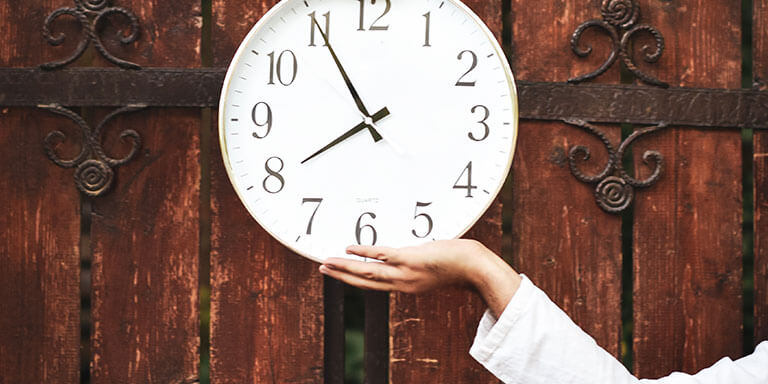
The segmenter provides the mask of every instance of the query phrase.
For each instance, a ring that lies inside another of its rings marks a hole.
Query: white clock
[[[352,244],[402,246],[462,236],[494,201],[509,171],[517,138],[517,97],[512,73],[501,48],[486,26],[468,7],[456,0],[284,0],[269,11],[248,34],[232,61],[225,80],[219,109],[220,144],[230,180],[248,211],[265,230],[295,252],[318,262],[330,257],[344,257],[345,247]]]

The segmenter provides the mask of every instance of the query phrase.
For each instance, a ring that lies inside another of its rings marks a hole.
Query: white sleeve
[[[735,361],[725,358],[713,366],[693,375],[678,373],[656,380],[639,380],[630,374],[622,364],[600,347],[540,290],[524,275],[521,285],[497,321],[487,310],[480,322],[474,342],[470,350],[472,356],[499,379],[508,384],[546,384],[559,383],[582,384],[708,384],[713,383],[768,384],[768,342],[762,343],[753,355]]]

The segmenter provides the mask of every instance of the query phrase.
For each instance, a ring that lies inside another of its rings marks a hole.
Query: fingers
[[[376,271],[362,269],[355,266],[351,268],[357,272],[351,272],[348,265],[340,266],[336,266],[333,264],[325,264],[320,266],[319,271],[324,274],[350,285],[365,289],[384,291],[389,291],[393,289],[393,285],[388,280],[381,280],[378,276]],[[365,264],[369,265],[372,263],[366,263],[353,261],[350,263]]]
[[[370,258],[385,262],[396,264],[398,261],[398,250],[393,248],[376,246],[366,246],[354,245],[347,248],[346,251],[349,254],[353,254],[361,257]]]

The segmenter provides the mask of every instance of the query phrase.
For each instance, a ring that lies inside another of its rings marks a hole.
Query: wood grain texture
[[[742,276],[741,241],[742,197],[740,132],[733,130],[711,131],[706,132],[684,127],[674,127],[637,143],[633,149],[638,155],[649,149],[659,150],[664,156],[665,173],[658,184],[638,195],[635,208],[634,241],[634,352],[635,374],[647,378],[658,377],[678,370],[694,372],[712,364],[723,356],[740,357],[742,350],[741,280]],[[658,64],[647,70],[673,86],[728,88],[740,88],[740,7],[732,2],[699,0],[664,2],[642,0],[643,21],[656,27],[663,33],[667,48]],[[636,155],[635,168],[647,170]]]
[[[0,180],[0,207],[3,213],[0,217],[0,305],[0,363],[0,383],[36,383],[51,382],[76,383],[79,376],[79,204],[79,193],[74,186],[71,169],[60,168],[46,158],[42,150],[43,138],[51,131],[72,123],[65,119],[55,118],[42,111],[0,108],[0,172],[3,176]]]
[[[390,294],[389,322],[390,342],[390,356],[389,377],[391,383],[449,382],[454,383],[490,383],[499,382],[468,355],[477,324],[485,308],[481,299],[472,292],[455,288],[436,293],[420,295]],[[501,254],[501,201],[497,200],[465,237],[479,240],[496,253]],[[494,2],[474,0],[465,2],[487,25],[500,41],[502,25],[501,2]]]
[[[75,383],[79,381],[79,245],[80,207],[79,193],[73,184],[73,170],[58,167],[46,157],[43,151],[43,140],[49,132],[60,129],[70,138],[57,148],[62,157],[77,155],[79,135],[73,123],[40,110],[0,107],[0,213],[0,330],[0,383]],[[55,55],[41,37],[40,30],[47,13],[62,5],[60,0],[33,1],[0,3],[0,22],[4,32],[0,40],[0,67],[24,67],[40,65]],[[74,24],[60,23],[58,31],[75,32]]]
[[[111,192],[93,202],[91,235],[93,252],[92,312],[93,316],[92,352],[92,383],[138,382],[151,383],[176,383],[197,375],[199,362],[199,305],[198,290],[200,167],[200,111],[192,109],[155,109],[118,117],[106,127],[102,136],[107,154],[117,157],[127,153],[128,143],[119,139],[119,133],[126,129],[135,129],[142,138],[142,149],[133,161],[115,170],[116,179]],[[121,0],[118,5],[133,11],[139,19],[141,34],[138,41],[125,47],[112,38],[119,30],[127,31],[120,18],[115,18],[102,32],[107,50],[116,56],[145,66],[196,67],[200,65],[201,15],[199,1]],[[111,110],[98,109],[89,112],[89,120],[95,125]],[[93,54],[96,66],[113,66],[97,54]]]
[[[521,121],[512,177],[512,258],[518,271],[525,274],[540,287],[609,353],[618,357],[621,327],[620,304],[622,256],[621,249],[621,221],[619,216],[605,213],[595,202],[595,185],[582,183],[571,174],[568,163],[569,150],[578,145],[588,146],[593,157],[588,161],[579,164],[588,175],[598,174],[608,162],[607,151],[599,139],[580,128],[554,122]],[[600,2],[587,0],[543,1],[532,7],[526,0],[516,0],[511,3],[513,67],[517,78],[529,81],[561,81],[593,71],[607,58],[610,52],[610,41],[607,36],[588,29],[582,39],[582,46],[592,46],[594,51],[588,58],[579,58],[571,50],[570,37],[579,25],[587,20],[600,19]],[[619,63],[592,82],[619,84]],[[600,126],[616,148],[622,137],[619,126]]]
[[[754,310],[755,318],[754,337],[755,344],[768,339],[768,132],[755,132],[754,137],[754,206],[755,210],[754,223],[755,246],[754,251],[754,293],[755,305]],[[754,52],[753,61],[754,67],[753,72],[755,83],[760,90],[768,91],[768,0],[754,0],[753,23],[753,46]]]
[[[212,240],[211,379],[217,383],[318,383],[323,381],[324,344],[323,303],[323,277],[317,270],[317,265],[291,252],[265,232],[249,215],[232,188],[223,165],[218,140],[214,140],[211,159],[212,185]],[[212,37],[215,67],[226,67],[248,31],[276,1],[213,0]],[[217,128],[213,127],[213,137],[218,137]]]

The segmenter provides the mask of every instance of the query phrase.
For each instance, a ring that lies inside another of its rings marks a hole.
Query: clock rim
[[[296,248],[279,237],[260,221],[246,202],[243,193],[236,186],[234,175],[229,158],[225,130],[226,126],[225,109],[235,65],[247,49],[248,42],[259,32],[270,18],[289,2],[299,0],[283,0],[269,9],[256,23],[242,40],[229,64],[222,88],[218,110],[218,125],[220,150],[228,178],[240,202],[245,208],[253,220],[274,239],[294,253],[312,261],[322,264],[324,260]],[[481,18],[461,0],[445,0],[451,2],[466,13],[480,28],[492,46],[497,56],[501,59],[508,86],[510,90],[510,98],[514,107],[512,123],[513,131],[512,144],[503,175],[504,176],[497,185],[490,198],[476,217],[469,221],[466,227],[457,234],[454,238],[461,238],[478,223],[481,218],[496,201],[509,175],[515,155],[519,131],[519,102],[517,88],[509,62],[496,37]]]

